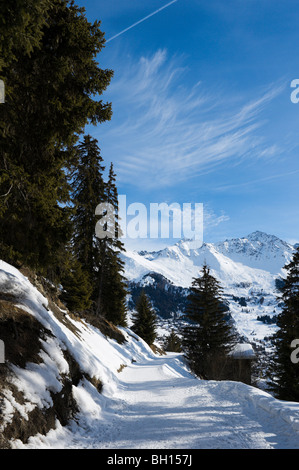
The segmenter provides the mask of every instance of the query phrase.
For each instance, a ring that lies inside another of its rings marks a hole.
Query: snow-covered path
[[[169,355],[165,357],[148,359],[141,363],[131,364],[120,373],[119,387],[112,397],[104,396],[99,404],[101,408],[101,417],[93,410],[67,428],[60,428],[51,432],[45,437],[40,436],[30,439],[29,447],[124,449],[244,449],[299,448],[299,429],[294,429],[292,422],[288,422],[288,416],[283,414],[281,403],[263,392],[238,382],[201,381],[191,376],[176,355]],[[288,411],[293,405],[298,413],[298,404],[289,403]],[[86,391],[90,392],[86,383]]]
[[[153,448],[180,449],[248,448],[299,447],[299,433],[295,436],[293,431],[287,423],[261,409],[255,409],[254,404],[243,397],[236,398],[236,387],[244,385],[231,382],[221,382],[199,381],[191,377],[187,373],[182,375],[182,371],[173,360],[167,360],[163,358],[133,366],[123,371],[123,388],[118,394],[118,398],[124,405],[117,415],[114,422],[115,434],[110,436],[108,440],[100,444],[106,448]]]

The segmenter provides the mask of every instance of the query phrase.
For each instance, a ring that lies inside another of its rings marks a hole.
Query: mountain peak
[[[202,247],[203,243],[203,241],[199,239],[185,238],[183,238],[174,245],[176,246],[186,248],[184,247],[188,247],[190,249],[198,249]]]
[[[273,235],[258,230],[251,233],[246,237],[248,240],[255,241],[268,241],[272,239],[273,240],[279,240],[279,238]]]

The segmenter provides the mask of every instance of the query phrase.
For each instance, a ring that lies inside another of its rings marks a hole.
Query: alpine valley
[[[155,252],[144,252],[126,251],[123,255],[126,270],[125,274],[129,282],[130,293],[128,301],[129,308],[133,310],[137,298],[142,288],[150,298],[158,316],[161,330],[161,335],[171,328],[179,328],[193,277],[198,277],[204,262],[208,265],[213,276],[217,278],[223,290],[223,297],[227,306],[228,314],[243,341],[248,342],[260,349],[270,347],[269,338],[276,330],[276,315],[280,312],[279,289],[282,285],[285,274],[284,266],[291,260],[295,247],[277,237],[260,231],[256,231],[243,238],[231,239],[216,243],[201,243],[189,240],[182,240],[174,245]]]

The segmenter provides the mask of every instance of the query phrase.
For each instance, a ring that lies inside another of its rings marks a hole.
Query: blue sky
[[[76,3],[85,7],[89,21],[99,19],[107,41],[106,45],[98,57],[100,67],[114,69],[114,77],[102,99],[112,102],[113,116],[111,121],[85,130],[98,139],[107,168],[112,160],[117,174],[118,193],[127,195],[127,203],[140,202],[149,207],[150,203],[204,203],[204,242],[213,242],[233,237],[242,237],[256,230],[265,231],[291,242],[299,241],[299,157],[299,104],[291,101],[291,82],[299,77],[299,58],[297,45],[299,38],[299,5],[297,0],[176,0],[166,7],[167,0],[81,0]],[[151,249],[163,247],[173,240],[130,240],[128,247]]]

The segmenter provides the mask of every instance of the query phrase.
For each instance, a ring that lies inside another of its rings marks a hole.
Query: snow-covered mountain
[[[126,276],[132,287],[151,286],[151,292],[156,284],[155,275],[159,274],[169,281],[169,285],[187,289],[191,286],[192,279],[199,275],[202,265],[206,262],[212,273],[219,281],[224,291],[224,296],[229,303],[230,309],[237,328],[240,334],[251,340],[262,340],[273,333],[275,326],[275,316],[279,310],[279,304],[277,297],[279,284],[285,275],[284,265],[290,261],[295,247],[272,235],[257,231],[245,237],[227,240],[222,242],[198,244],[194,241],[182,240],[175,244],[157,252],[141,252],[127,251],[123,256],[126,268]],[[155,304],[155,296],[151,295],[154,306]]]

